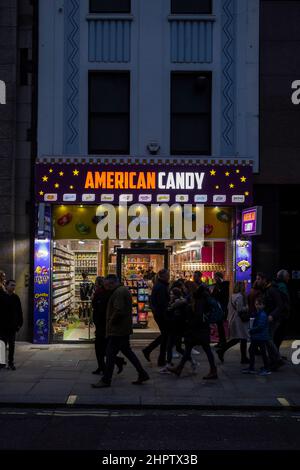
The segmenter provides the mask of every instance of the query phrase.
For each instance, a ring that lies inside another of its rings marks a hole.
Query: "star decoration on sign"
[[[80,175],[79,174],[79,172],[77,169],[73,171],[73,175],[76,176]]]
[[[234,184],[231,183],[229,186],[232,190],[234,188]]]
[[[226,177],[229,177],[230,175],[229,171],[228,173],[227,171],[225,174]]]
[[[64,172],[62,170],[59,174],[59,176],[62,176],[60,177],[64,176]]]
[[[48,177],[46,176],[45,176],[42,178],[43,182],[47,182],[48,181]]]
[[[41,190],[39,193],[40,196],[43,196],[44,194],[43,190],[42,192]]]
[[[210,172],[211,176],[215,176],[216,174],[216,170],[211,170]]]
[[[239,168],[238,170],[237,168],[236,173],[239,174],[240,172]]]
[[[55,188],[59,188],[59,184],[57,183],[53,186],[55,186]]]
[[[53,168],[49,169],[49,173],[53,173],[53,169],[51,169]]]
[[[246,176],[245,178],[244,176],[240,178],[241,182],[246,182]]]

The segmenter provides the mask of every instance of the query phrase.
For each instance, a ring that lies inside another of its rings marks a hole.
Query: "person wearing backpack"
[[[207,357],[210,367],[209,373],[202,378],[205,380],[213,380],[218,378],[216,366],[213,353],[210,344],[210,321],[209,317],[210,309],[210,295],[207,289],[204,285],[200,285],[193,295],[193,303],[188,310],[187,319],[184,337],[185,337],[185,352],[178,365],[173,368],[169,368],[170,371],[178,376],[181,374],[186,362],[190,360],[192,350],[194,346],[201,345]]]
[[[245,293],[245,284],[242,282],[237,282],[234,287],[233,293],[229,301],[228,308],[229,336],[229,340],[224,346],[217,350],[217,354],[221,362],[224,362],[224,353],[237,344],[240,343],[241,360],[241,364],[249,364],[249,359],[247,356],[247,341],[249,338],[249,320],[250,322],[249,310]]]

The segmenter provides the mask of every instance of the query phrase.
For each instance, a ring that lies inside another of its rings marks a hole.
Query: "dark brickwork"
[[[8,277],[17,279],[17,291],[21,298],[25,315],[25,323],[18,339],[30,339],[30,330],[28,326],[29,317],[28,308],[29,293],[28,289],[30,269],[30,232],[28,208],[28,203],[31,198],[30,190],[31,179],[31,142],[27,141],[27,130],[31,128],[32,90],[32,78],[29,72],[26,86],[20,80],[20,48],[28,48],[28,59],[32,58],[32,42],[33,6],[31,0],[0,0],[0,80],[5,81],[7,89],[7,103],[0,106],[0,269],[5,271]]]

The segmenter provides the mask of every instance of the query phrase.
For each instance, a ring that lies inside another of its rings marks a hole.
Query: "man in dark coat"
[[[96,328],[95,335],[95,351],[98,365],[97,369],[92,374],[99,374],[104,372],[105,368],[105,360],[107,344],[106,331],[106,326],[107,308],[108,304],[112,291],[104,288],[104,279],[100,277],[97,277],[95,285],[95,291],[92,299],[93,315],[93,322]],[[116,365],[118,369],[118,373],[122,373],[123,367],[126,363],[122,357],[116,356]]]
[[[268,314],[270,339],[267,344],[267,348],[270,361],[270,369],[273,371],[277,370],[283,363],[278,349],[274,342],[274,338],[277,330],[280,325],[281,317],[282,313],[284,309],[284,304],[281,296],[279,291],[273,284],[268,276],[262,273],[257,273],[256,280],[258,287],[262,289],[263,296],[265,308],[266,313]]]
[[[118,278],[114,275],[109,275],[105,280],[105,288],[111,291],[111,295],[108,302],[106,314],[106,335],[108,342],[106,352],[106,364],[104,373],[102,378],[98,383],[91,385],[95,388],[104,388],[110,386],[117,355],[120,350],[132,364],[138,372],[138,379],[131,383],[136,384],[141,384],[149,379],[149,376],[142,366],[139,360],[130,347],[130,336],[132,333],[132,299],[129,290],[124,286],[119,283]]]
[[[152,342],[147,347],[143,349],[143,353],[147,361],[150,361],[150,354],[156,347],[160,346],[160,352],[158,360],[158,366],[163,368],[166,364],[166,356],[168,336],[167,325],[167,312],[170,300],[169,287],[169,270],[163,269],[158,272],[158,278],[152,290],[150,302],[153,313],[154,319],[158,326],[161,334]]]
[[[8,367],[12,370],[16,370],[14,363],[15,344],[16,334],[19,331],[23,324],[23,315],[21,303],[19,296],[15,293],[16,285],[15,280],[8,280],[6,284],[6,289],[8,297],[8,310],[5,316],[4,329],[4,340],[8,347]]]

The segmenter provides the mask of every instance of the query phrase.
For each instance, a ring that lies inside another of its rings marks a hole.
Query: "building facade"
[[[30,291],[30,267],[31,261],[30,238],[30,212],[32,193],[32,147],[34,143],[34,135],[32,111],[33,101],[32,96],[33,74],[32,62],[33,54],[33,30],[34,16],[32,2],[28,0],[20,1],[14,0],[8,1],[0,0],[0,79],[6,96],[0,105],[0,248],[0,269],[6,273],[6,278],[17,280],[17,290],[23,305],[25,320],[24,326],[19,335],[19,339],[30,339],[32,334],[29,315]]]
[[[155,328],[149,305],[149,291],[153,272],[168,266],[173,277],[190,279],[193,271],[201,270],[208,283],[212,283],[214,272],[221,271],[232,281],[242,279],[251,283],[251,239],[239,241],[238,224],[240,209],[253,203],[252,176],[259,166],[259,89],[259,0],[253,0],[73,0],[41,1],[39,5],[38,101],[37,153],[35,183],[36,217],[34,252],[34,291],[33,338],[36,343],[91,339],[89,283],[99,274],[116,273],[131,290],[134,302],[133,317],[135,328],[152,332]],[[197,202],[203,204],[204,232],[201,240],[188,241],[186,233],[177,236],[176,217],[166,224],[168,231],[160,227],[160,218],[153,218],[151,203],[160,203],[166,206],[192,204],[194,213],[179,218],[184,224],[188,218],[197,224]],[[117,234],[103,239],[100,234],[103,216],[101,205],[109,202],[116,210]],[[139,217],[124,236],[119,229],[125,221],[132,221],[132,215],[121,216],[124,201],[132,211],[135,204],[145,203]],[[138,226],[143,233],[139,240],[131,238]],[[149,232],[156,229],[156,236],[152,237]]]
[[[38,157],[84,156],[98,154],[120,154],[139,156],[201,155],[209,159],[253,160],[254,170],[258,170],[258,92],[259,2],[255,0],[174,1],[156,0],[107,1],[71,0],[52,2],[41,0],[39,10],[39,102]],[[198,90],[202,87],[206,95],[201,107],[195,105],[195,97],[191,90],[193,80]],[[104,97],[108,100],[102,107],[92,106],[99,100],[104,103]],[[113,85],[110,89],[105,83],[113,81]],[[118,133],[118,146],[113,135]],[[183,137],[178,137],[178,126]]]

